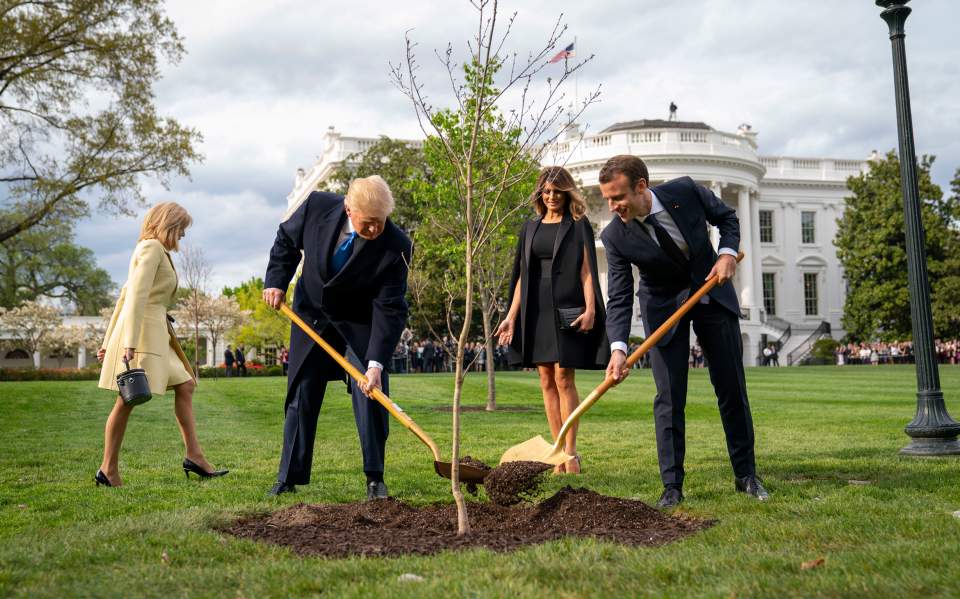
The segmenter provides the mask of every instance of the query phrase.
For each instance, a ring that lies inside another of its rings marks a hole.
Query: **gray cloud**
[[[440,106],[453,102],[433,51],[451,42],[460,61],[475,27],[473,8],[464,0],[438,4],[421,0],[396,3],[363,0],[341,3],[207,1],[171,0],[168,6],[189,51],[180,64],[169,67],[157,89],[159,109],[202,131],[206,161],[194,169],[193,180],[176,180],[169,192],[149,183],[150,201],[172,199],[182,202],[196,218],[186,241],[200,245],[214,265],[217,287],[262,274],[272,239],[297,167],[313,163],[324,131],[332,125],[346,135],[420,136],[410,102],[391,86],[387,64],[403,59],[405,30],[411,30],[432,100]],[[576,39],[579,58],[596,55],[575,81],[580,96],[603,83],[602,102],[590,108],[583,121],[595,132],[617,121],[666,117],[669,101],[676,101],[684,120],[701,120],[720,130],[734,130],[742,121],[754,125],[763,154],[864,158],[873,148],[882,151],[897,147],[890,46],[878,8],[870,1],[683,0],[678,2],[614,0],[560,4],[539,0],[501,3],[505,14],[518,13],[507,47],[523,56],[542,44],[560,10],[569,26],[560,46]],[[917,152],[937,154],[934,180],[946,189],[960,160],[957,130],[960,119],[960,49],[953,32],[958,15],[954,0],[912,2],[914,10],[906,25]],[[100,263],[121,284],[140,223],[135,219],[97,216],[80,225],[77,241],[95,250]]]

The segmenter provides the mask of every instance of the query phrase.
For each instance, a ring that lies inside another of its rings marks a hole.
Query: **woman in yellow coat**
[[[190,365],[185,358],[166,315],[177,288],[177,276],[169,252],[178,250],[178,243],[193,220],[184,208],[172,201],[153,206],[145,216],[139,240],[130,262],[127,282],[122,289],[97,358],[103,363],[98,387],[118,392],[116,377],[126,369],[124,358],[128,360],[131,368],[144,368],[153,395],[161,395],[173,388],[175,413],[187,452],[182,465],[186,476],[193,472],[204,478],[226,475],[226,470],[217,471],[207,462],[197,439],[192,404],[192,398],[196,383]],[[119,394],[106,423],[103,460],[95,478],[97,485],[120,486],[122,482],[119,473],[118,456],[132,406],[126,406]]]

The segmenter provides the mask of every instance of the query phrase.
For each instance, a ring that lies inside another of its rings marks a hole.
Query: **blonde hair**
[[[545,167],[539,175],[534,192],[531,197],[531,201],[537,213],[543,218],[547,211],[542,195],[545,184],[549,182],[558,190],[564,192],[566,199],[565,212],[569,212],[575,222],[585,215],[587,208],[585,201],[577,190],[575,181],[571,175],[565,168],[559,166]]]
[[[385,218],[391,214],[395,205],[391,190],[385,180],[377,174],[368,177],[354,179],[350,184],[345,197],[345,206],[371,216],[381,216]]]
[[[178,244],[181,232],[185,231],[192,223],[192,219],[186,209],[174,202],[164,202],[151,207],[146,214],[142,223],[139,241],[150,239],[157,239],[166,249],[175,251],[179,249]]]

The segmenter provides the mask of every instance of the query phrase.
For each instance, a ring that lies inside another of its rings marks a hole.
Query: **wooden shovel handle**
[[[627,368],[631,368],[645,354],[701,300],[718,282],[718,276],[714,275],[705,281],[703,285],[685,301],[683,305],[672,315],[629,356],[626,361]],[[616,384],[612,377],[607,377],[569,416],[558,433],[554,448],[560,447],[568,431],[579,419],[582,414],[586,411],[608,390]],[[744,254],[741,250],[736,257],[738,263],[744,258]]]
[[[279,311],[285,315],[296,324],[318,344],[357,382],[367,383],[367,378],[352,364],[347,360],[328,343],[311,327],[305,322],[285,303],[281,303]],[[434,441],[395,403],[379,389],[375,388],[370,395],[379,403],[393,416],[430,448],[436,462],[440,462],[440,456],[438,448]]]

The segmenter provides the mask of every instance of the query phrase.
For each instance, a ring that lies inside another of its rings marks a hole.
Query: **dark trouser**
[[[233,376],[233,365],[231,364],[226,364],[225,367],[225,377],[229,377]]]
[[[710,378],[716,393],[730,460],[736,477],[755,475],[754,438],[752,418],[747,396],[742,359],[742,345],[738,317],[718,304],[713,302],[706,304],[697,304],[680,322],[674,336],[666,346],[652,348],[650,355],[657,392],[654,402],[654,414],[659,462],[663,484],[682,486],[684,478],[685,430],[685,410],[688,376],[689,330],[691,320],[708,365]]]
[[[323,400],[327,381],[318,375],[322,369],[318,367],[323,349],[314,346],[299,369],[296,380],[289,388],[285,407],[286,411],[283,446],[277,480],[294,485],[302,485],[310,482],[314,444],[319,413]],[[389,414],[377,401],[364,396],[357,385],[353,384],[351,393],[354,414],[360,440],[364,471],[370,473],[380,473],[384,472],[385,446],[389,430],[388,424]],[[363,373],[367,369],[349,347],[346,354],[347,359]],[[387,372],[382,372],[382,384],[384,393],[389,394]]]

